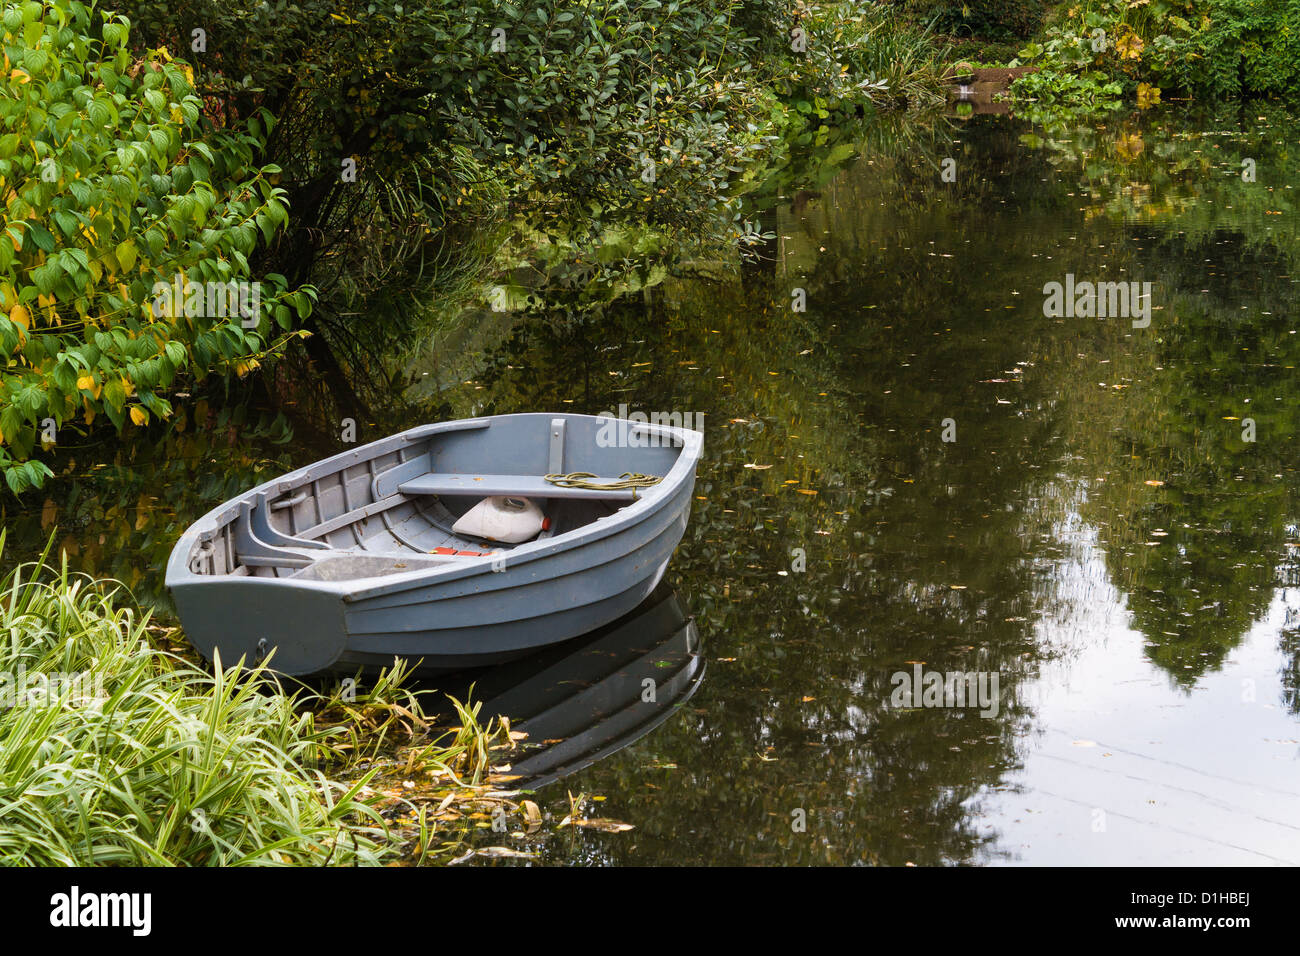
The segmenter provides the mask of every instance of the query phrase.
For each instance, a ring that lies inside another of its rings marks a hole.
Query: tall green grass
[[[852,27],[847,33],[850,56],[858,71],[882,80],[889,92],[913,105],[926,105],[942,98],[949,47],[947,42],[936,36],[929,26],[917,27],[901,22],[893,15],[875,9],[874,16],[863,15],[850,23]]]
[[[346,865],[383,863],[401,850],[390,838],[368,783],[376,771],[362,772],[357,763],[374,756],[390,728],[400,723],[425,726],[417,703],[389,677],[349,706],[340,721],[326,722],[337,700],[302,691],[286,695],[264,671],[206,670],[150,644],[146,616],[130,608],[112,588],[61,568],[50,568],[40,561],[16,567],[0,583],[0,865]],[[436,755],[442,765],[477,764],[486,743],[460,739]]]
[[[913,24],[886,8],[872,4],[809,3],[771,13],[782,29],[766,39],[766,67],[771,72],[770,81],[777,94],[799,108],[800,102],[819,100],[831,106],[855,106],[868,103],[881,108],[929,105],[944,98],[947,46],[926,27]],[[806,49],[798,53],[790,50],[791,29],[805,33]]]

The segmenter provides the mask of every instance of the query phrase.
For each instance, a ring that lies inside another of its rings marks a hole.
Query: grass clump
[[[55,866],[126,865],[360,865],[385,863],[402,852],[379,809],[384,797],[367,786],[385,762],[377,756],[404,729],[412,734],[428,726],[413,695],[400,689],[401,675],[387,677],[332,716],[333,700],[306,690],[287,695],[265,670],[204,669],[149,642],[147,617],[121,601],[119,590],[41,560],[12,569],[0,581],[0,864]],[[476,766],[488,743],[459,739],[429,755],[442,768]]]

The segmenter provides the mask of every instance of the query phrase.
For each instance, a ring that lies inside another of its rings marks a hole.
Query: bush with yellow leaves
[[[190,67],[160,49],[132,56],[127,20],[72,0],[29,0],[3,7],[3,56],[0,85],[0,184],[5,216],[0,232],[0,470],[13,493],[41,483],[51,470],[32,456],[38,444],[49,447],[65,424],[84,429],[101,414],[118,429],[171,415],[167,393],[183,372],[192,378],[254,362],[277,344],[312,306],[311,289],[289,291],[282,276],[261,276],[255,316],[225,309],[158,308],[160,289],[224,288],[253,283],[249,259],[289,218],[282,194],[270,181],[277,169],[253,163],[267,124],[263,117],[240,129],[218,129],[204,119]]]

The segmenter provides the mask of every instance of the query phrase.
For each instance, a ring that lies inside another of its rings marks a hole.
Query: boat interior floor
[[[467,537],[451,530],[459,515],[441,497],[434,495],[397,493],[330,520],[299,528],[295,510],[261,496],[241,504],[242,514],[230,525],[224,542],[209,542],[209,552],[201,552],[196,561],[202,562],[214,549],[234,558],[228,573],[265,577],[290,577],[306,580],[337,581],[404,573],[491,554],[505,554],[527,542],[511,544]],[[620,506],[612,500],[559,498],[538,500],[548,519],[547,529],[529,541],[564,533],[614,513]],[[453,507],[463,510],[478,500],[460,493],[450,499]]]

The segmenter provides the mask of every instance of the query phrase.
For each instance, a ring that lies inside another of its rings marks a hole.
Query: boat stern
[[[343,653],[347,643],[342,596],[335,590],[285,587],[274,579],[241,578],[206,578],[193,574],[193,580],[168,584],[188,638],[206,659],[228,667],[243,659],[245,667],[267,661],[270,669],[289,676],[302,676],[328,671]]]

